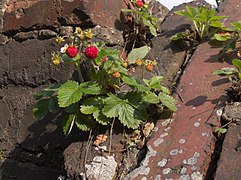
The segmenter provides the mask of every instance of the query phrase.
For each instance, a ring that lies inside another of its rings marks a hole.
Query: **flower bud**
[[[146,70],[150,72],[153,70],[153,64],[147,64],[145,67]]]
[[[119,78],[120,77],[120,73],[117,71],[118,72],[115,72],[111,75],[115,78]]]

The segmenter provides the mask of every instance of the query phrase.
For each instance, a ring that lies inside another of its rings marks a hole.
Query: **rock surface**
[[[118,24],[120,24],[120,9],[126,7],[124,1],[100,0],[102,1],[92,0],[65,0],[61,1],[57,0],[19,0],[21,1],[12,0],[6,1],[2,0],[0,7],[3,13],[0,16],[0,21],[3,23],[0,27],[0,32],[16,31],[19,29],[26,29],[40,27],[57,27],[61,25],[77,25],[82,27],[98,25],[109,27],[114,27]],[[41,12],[41,14],[38,13]]]

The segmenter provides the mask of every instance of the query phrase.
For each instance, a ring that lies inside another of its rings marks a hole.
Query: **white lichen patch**
[[[158,146],[165,141],[164,140],[163,138],[159,138],[157,139],[153,142],[153,143],[156,148]]]
[[[182,154],[183,152],[182,148],[181,150],[178,151],[179,154]]]
[[[167,132],[160,135],[161,139],[162,138],[169,135],[168,134]]]
[[[148,180],[146,179],[148,178],[144,177],[140,180]]]
[[[197,170],[197,166],[192,166],[191,169],[193,171]]]
[[[223,112],[223,110],[222,109],[218,109],[216,112],[216,113],[218,116],[222,116]]]
[[[194,125],[195,127],[199,127],[200,125],[200,123],[199,122],[195,122]]]
[[[167,164],[168,160],[169,159],[164,159],[166,158],[162,159],[159,163],[158,161],[158,166],[163,167]]]
[[[193,158],[189,158],[187,162],[187,164],[192,165],[192,166],[196,164],[197,162],[197,158],[195,157],[191,157]]]
[[[170,151],[170,155],[174,156],[178,154],[179,150],[178,149],[174,149]]]
[[[187,141],[184,139],[180,139],[179,142],[181,144],[183,144]]]
[[[206,133],[202,133],[203,138],[204,136],[208,137],[208,134]]]
[[[150,168],[145,166],[141,166],[137,168],[132,171],[130,171],[132,172],[128,174],[124,179],[125,180],[127,180],[134,179],[140,175],[148,175],[150,171]]]
[[[163,174],[165,175],[170,173],[171,171],[171,169],[170,168],[167,168],[163,169]]]
[[[174,121],[172,120],[174,119],[168,118],[170,119],[166,119],[166,120],[162,122],[162,126],[166,126]]]
[[[178,180],[190,180],[190,176],[188,175],[181,175]]]
[[[180,172],[180,174],[186,174],[187,170],[187,168],[185,167],[183,167]]]
[[[203,178],[202,179],[202,174],[199,172],[195,172],[192,174],[191,175],[192,180],[202,180]]]
[[[198,158],[200,155],[200,153],[196,152],[194,153],[194,157]]]
[[[154,180],[161,180],[161,175],[157,175]]]
[[[156,150],[152,149],[152,147],[151,146],[147,146],[148,150],[148,151],[145,158],[142,162],[141,164],[145,166],[148,166],[150,157],[155,156],[156,156],[157,152]]]

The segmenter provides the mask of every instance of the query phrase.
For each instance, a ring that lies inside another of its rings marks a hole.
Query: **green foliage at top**
[[[233,59],[232,62],[232,64],[236,67],[234,68],[228,68],[230,67],[223,68],[219,70],[214,71],[213,73],[219,75],[235,76],[235,79],[240,82],[241,82],[241,60],[237,59]]]
[[[195,7],[188,6],[187,5],[185,10],[176,11],[175,13],[179,15],[184,16],[188,19],[192,21],[195,28],[195,31],[200,39],[201,40],[207,39],[212,37],[215,32],[216,32],[223,27],[223,24],[219,21],[222,19],[226,18],[226,16],[217,16],[216,13],[217,13],[215,10],[211,9],[207,9],[207,8],[203,6],[199,7]],[[175,40],[179,39],[184,37],[184,34],[179,34],[173,36],[172,39]]]

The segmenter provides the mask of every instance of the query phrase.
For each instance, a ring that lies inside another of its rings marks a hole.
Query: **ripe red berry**
[[[136,6],[139,8],[141,8],[143,5],[144,4],[142,0],[137,0],[136,2]]]
[[[98,50],[96,46],[89,46],[91,47],[87,47],[85,50],[85,56],[90,59],[95,59],[98,55]]]
[[[145,67],[146,70],[150,72],[151,71],[153,70],[153,64],[147,64]]]
[[[119,78],[120,77],[120,73],[119,72],[115,72],[111,75],[115,78]]]
[[[78,50],[76,46],[69,46],[66,50],[66,54],[71,58],[73,58],[78,54]]]

